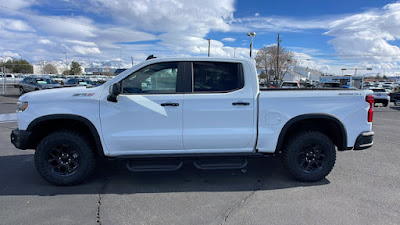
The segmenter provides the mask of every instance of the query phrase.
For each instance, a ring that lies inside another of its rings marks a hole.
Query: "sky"
[[[254,39],[254,54],[262,47],[276,44],[279,32],[282,46],[295,53],[295,58],[299,65],[331,74],[341,74],[343,68],[359,68],[358,73],[379,73],[389,75],[400,75],[400,1],[388,0],[337,0],[333,1],[297,0],[283,0],[277,1],[261,0],[92,0],[0,0],[0,58],[23,58],[33,63],[43,61],[56,61],[69,63],[73,60],[86,63],[107,62],[118,62],[118,66],[129,67],[133,58],[134,64],[144,61],[150,54],[161,57],[207,56],[208,48],[207,39],[211,39],[211,57],[249,57],[250,38],[245,33],[256,32]],[[372,72],[362,69],[373,68]]]

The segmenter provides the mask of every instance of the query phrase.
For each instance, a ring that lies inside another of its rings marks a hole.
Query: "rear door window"
[[[243,88],[244,86],[244,82],[242,65],[239,63],[213,62],[193,62],[193,92],[228,92]]]

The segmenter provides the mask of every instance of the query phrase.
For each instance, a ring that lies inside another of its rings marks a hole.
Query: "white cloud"
[[[237,40],[234,38],[224,38],[220,41],[230,42],[234,42]]]
[[[52,45],[55,43],[47,39],[40,39],[38,42],[38,43],[46,45]]]
[[[66,42],[77,44],[81,45],[86,46],[96,47],[97,45],[97,44],[93,42],[89,42],[77,40],[67,40]]]
[[[230,26],[231,24],[231,31],[236,32],[246,32],[255,30],[259,30],[273,32],[298,32],[303,31],[309,29],[324,29],[328,28],[328,24],[333,20],[331,19],[315,19],[305,20],[286,17],[263,17],[257,16],[255,17],[237,18],[232,20]]]
[[[258,17],[259,15],[260,17],[260,13],[255,13],[254,16]]]
[[[36,2],[36,0],[0,0],[0,4],[1,6],[17,10],[27,8],[35,4]]]
[[[100,48],[94,47],[88,47],[80,46],[76,45],[78,46],[73,46],[72,49],[76,52],[83,55],[92,54],[99,54],[102,52],[98,49]]]
[[[198,1],[194,4],[192,0],[167,0],[163,1],[153,0],[138,0],[134,1],[128,0],[113,1],[105,0],[90,0],[95,6],[93,10],[103,9],[104,13],[110,13],[114,19],[126,25],[130,25],[145,31],[158,32],[176,33],[176,35],[183,35],[188,34],[192,36],[203,37],[211,30],[220,31],[228,31],[230,28],[227,21],[233,17],[234,7],[234,0],[218,0],[220,1],[208,0]]]
[[[37,29],[50,35],[55,35],[63,37],[78,38],[96,37],[96,32],[98,29],[94,24],[92,20],[88,18],[84,17],[74,17],[54,16],[50,17],[36,16],[27,16],[27,18]]]
[[[380,10],[371,11],[346,17],[332,22],[329,26],[329,31],[324,34],[335,37],[329,43],[333,45],[338,55],[342,58],[348,60],[359,61],[361,65],[383,66],[392,68],[397,67],[398,59],[400,55],[400,48],[390,42],[400,39],[400,30],[398,29],[400,26],[400,3],[395,3],[393,4],[388,4]]]
[[[25,31],[30,32],[34,31],[34,29],[28,25],[25,21],[12,19],[4,19],[0,20],[0,29],[4,29],[16,31]]]
[[[6,52],[2,52],[1,55],[1,56],[6,57],[12,57],[16,58],[19,57],[19,54],[14,52],[8,51],[4,51]]]

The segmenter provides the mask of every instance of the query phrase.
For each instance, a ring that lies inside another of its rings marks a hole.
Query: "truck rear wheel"
[[[36,169],[43,178],[50,183],[57,185],[75,185],[80,183],[92,174],[95,168],[95,156],[92,147],[88,141],[84,136],[77,132],[67,130],[62,131],[57,131],[50,134],[40,142],[36,150],[34,158]]]
[[[335,147],[331,140],[327,136],[320,132],[316,131],[306,131],[308,132],[303,132],[296,135],[291,138],[286,145],[283,151],[283,164],[294,178],[300,181],[309,182],[319,181],[327,176],[333,168],[336,158],[336,152]]]

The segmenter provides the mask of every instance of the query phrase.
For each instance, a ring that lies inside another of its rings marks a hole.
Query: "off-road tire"
[[[326,177],[330,173],[334,166],[336,158],[336,153],[335,146],[332,142],[329,137],[318,131],[306,131],[295,135],[289,139],[284,148],[282,154],[282,162],[284,166],[295,179],[304,182],[313,182],[318,181]],[[315,152],[319,152],[316,157]]]
[[[34,157],[35,166],[39,174],[47,181],[52,184],[63,186],[70,185],[76,185],[82,182],[94,172],[96,161],[95,155],[92,146],[85,136],[78,132],[70,130],[64,130],[60,131],[56,131],[43,138],[37,148]],[[76,167],[70,174],[62,174],[66,170],[61,168],[67,168],[68,173],[71,166]],[[69,151],[72,156],[61,156],[61,153],[58,153],[60,151],[67,154]],[[62,163],[64,167],[60,168],[62,169],[56,167]],[[69,167],[64,164],[69,161],[70,162]],[[57,154],[60,156],[53,157]],[[71,158],[73,161],[71,164]],[[53,162],[57,160],[59,162]]]

